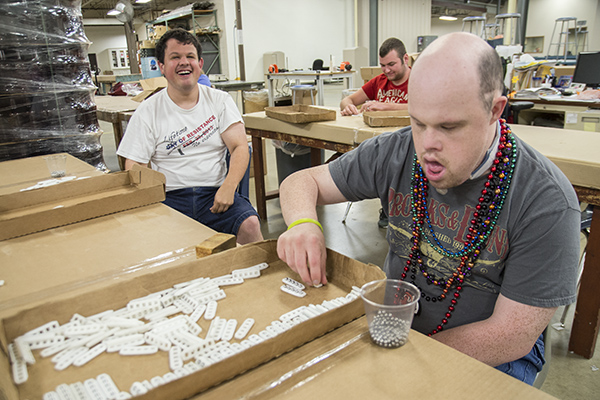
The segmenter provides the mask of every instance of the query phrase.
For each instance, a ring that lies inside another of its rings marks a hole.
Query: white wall
[[[394,1],[379,1],[378,6],[378,41],[380,45],[388,37],[395,37],[403,41],[408,53],[417,52],[417,36],[430,35],[431,25],[431,20],[430,16],[431,8],[431,0],[396,0]]]
[[[127,44],[123,25],[104,25],[100,26],[85,26],[85,33],[91,43],[87,53],[96,53],[99,66],[104,70],[108,68],[109,62],[108,55],[104,50],[112,48],[127,48]]]
[[[449,33],[456,32],[460,32],[462,29],[462,22],[461,18],[456,21],[446,21],[440,20],[436,17],[431,19],[431,35],[442,36]]]
[[[85,33],[91,43],[88,53],[95,53],[97,54],[106,49],[113,48],[127,47],[124,28],[123,26],[109,26],[85,26]]]
[[[264,76],[262,57],[265,52],[283,51],[287,60],[287,65],[278,67],[287,67],[291,69],[310,68],[314,60],[318,58],[323,59],[327,65],[330,54],[335,57],[336,62],[341,62],[343,49],[354,46],[353,16],[354,0],[306,0],[302,1],[292,0],[266,1],[262,0],[242,0],[242,17],[246,80],[262,80]],[[228,20],[226,26],[230,61],[234,59],[233,51],[237,52],[237,43],[234,43],[233,32],[233,20]],[[233,13],[235,17],[235,0],[225,0],[226,17],[230,17],[229,8],[233,9]],[[229,71],[230,78],[236,76],[234,63],[230,62]]]
[[[596,0],[579,0],[575,1],[553,0],[530,0],[529,7],[526,36],[545,36],[544,45],[544,55],[546,55],[549,47],[556,19],[562,17],[575,17],[579,20],[586,20],[588,29],[589,51],[600,51],[600,1]],[[554,41],[557,42],[558,36],[555,36]]]

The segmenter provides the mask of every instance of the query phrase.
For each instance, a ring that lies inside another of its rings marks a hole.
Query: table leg
[[[589,359],[593,356],[600,326],[600,297],[597,293],[597,289],[600,284],[600,207],[596,207],[592,219],[590,231],[586,248],[586,256],[582,275],[580,279],[580,285],[574,319],[572,327],[568,349],[579,355]]]
[[[120,142],[122,139],[124,132],[123,134],[122,123],[122,119],[119,117],[116,122],[112,122],[113,128],[113,132],[115,141],[116,149],[118,149]],[[126,170],[125,169],[125,160],[122,156],[117,156],[119,165],[122,171]]]
[[[268,95],[268,103],[269,107],[273,107],[274,105],[274,93],[273,80],[270,75],[267,77]]]
[[[324,106],[324,86],[322,76],[321,78],[318,74],[317,76],[317,80],[318,98],[318,105],[320,106]]]
[[[255,190],[256,198],[256,206],[259,217],[263,220],[267,220],[266,200],[265,177],[263,165],[263,160],[264,156],[262,144],[262,138],[254,136],[252,136],[253,163],[254,171]]]
[[[316,166],[321,165],[321,149],[317,148],[312,148],[310,149],[311,153],[310,152],[311,156],[310,158],[311,160],[311,166]]]

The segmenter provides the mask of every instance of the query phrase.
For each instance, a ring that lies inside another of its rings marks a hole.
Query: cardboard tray
[[[389,127],[387,126],[404,127],[410,125],[410,118],[407,110],[400,110],[396,111],[371,111],[363,112],[363,119],[366,124],[372,127]]]
[[[56,185],[25,191],[17,191],[0,195],[0,241],[85,220],[159,202],[165,200],[165,179],[163,174],[144,167],[135,166],[132,170],[64,182]]]
[[[273,107],[266,107],[265,112],[267,116],[273,118],[287,122],[296,123],[306,123],[320,121],[329,121],[336,120],[336,111],[324,108],[301,104],[291,106]]]
[[[169,372],[168,353],[160,351],[155,355],[122,357],[115,353],[104,353],[82,367],[70,367],[62,371],[55,371],[50,360],[39,356],[39,350],[33,350],[37,363],[28,366],[29,380],[22,385],[14,386],[6,350],[9,343],[22,334],[53,320],[63,324],[69,321],[73,314],[92,315],[106,310],[123,308],[129,300],[171,287],[175,284],[200,277],[215,277],[262,262],[268,262],[269,268],[263,270],[260,278],[246,280],[243,284],[225,287],[226,298],[218,302],[217,315],[222,318],[235,318],[240,322],[251,316],[256,322],[249,334],[257,333],[285,313],[302,305],[315,304],[347,294],[353,285],[360,286],[369,281],[386,278],[384,273],[377,266],[356,261],[331,250],[327,254],[327,272],[329,284],[320,288],[308,288],[305,298],[298,298],[280,291],[281,279],[287,276],[300,280],[277,256],[275,239],[239,247],[200,259],[158,271],[149,270],[146,274],[133,278],[126,274],[107,285],[97,285],[84,293],[59,295],[44,304],[19,311],[2,319],[0,337],[4,351],[0,353],[0,387],[5,388],[5,399],[10,400],[41,398],[43,394],[63,383],[71,384],[107,372],[120,389],[128,391],[132,383]],[[356,300],[304,322],[277,336],[192,374],[154,389],[139,399],[185,399],[285,353],[363,315],[364,309],[361,299]],[[198,323],[203,327],[202,338],[207,333],[209,322],[201,318]]]
[[[162,76],[159,77],[146,79],[139,82],[142,87],[143,91],[130,99],[137,102],[141,102],[147,98],[158,92],[163,89],[167,86],[167,80]]]

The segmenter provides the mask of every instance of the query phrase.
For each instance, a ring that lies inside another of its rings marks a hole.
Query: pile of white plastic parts
[[[14,382],[22,385],[28,378],[27,365],[36,363],[32,350],[40,350],[39,357],[51,357],[56,370],[82,366],[105,353],[117,352],[123,356],[142,356],[162,351],[169,352],[169,372],[133,383],[127,391],[118,388],[110,376],[106,372],[82,382],[59,384],[54,391],[44,393],[43,400],[80,398],[85,399],[126,399],[144,394],[156,387],[188,375],[280,334],[300,323],[345,304],[359,297],[360,288],[356,287],[346,296],[324,301],[320,304],[304,305],[286,313],[259,332],[247,336],[254,325],[254,319],[248,317],[240,324],[234,319],[225,319],[217,316],[217,302],[226,297],[223,287],[241,284],[247,279],[259,278],[262,270],[269,266],[266,262],[251,267],[235,270],[230,274],[214,278],[199,278],[175,285],[171,288],[129,301],[125,308],[117,310],[109,310],[87,317],[75,314],[68,323],[61,325],[55,320],[17,337],[9,346],[9,350]],[[304,285],[286,276],[281,287],[282,291],[298,297],[305,296]],[[202,317],[211,322],[205,337],[201,337],[202,329],[197,323]]]

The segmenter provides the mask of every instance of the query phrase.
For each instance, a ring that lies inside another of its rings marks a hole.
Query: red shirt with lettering
[[[374,100],[379,102],[392,103],[408,103],[408,79],[400,85],[396,86],[382,73],[372,79],[362,86],[362,89],[370,100]]]

